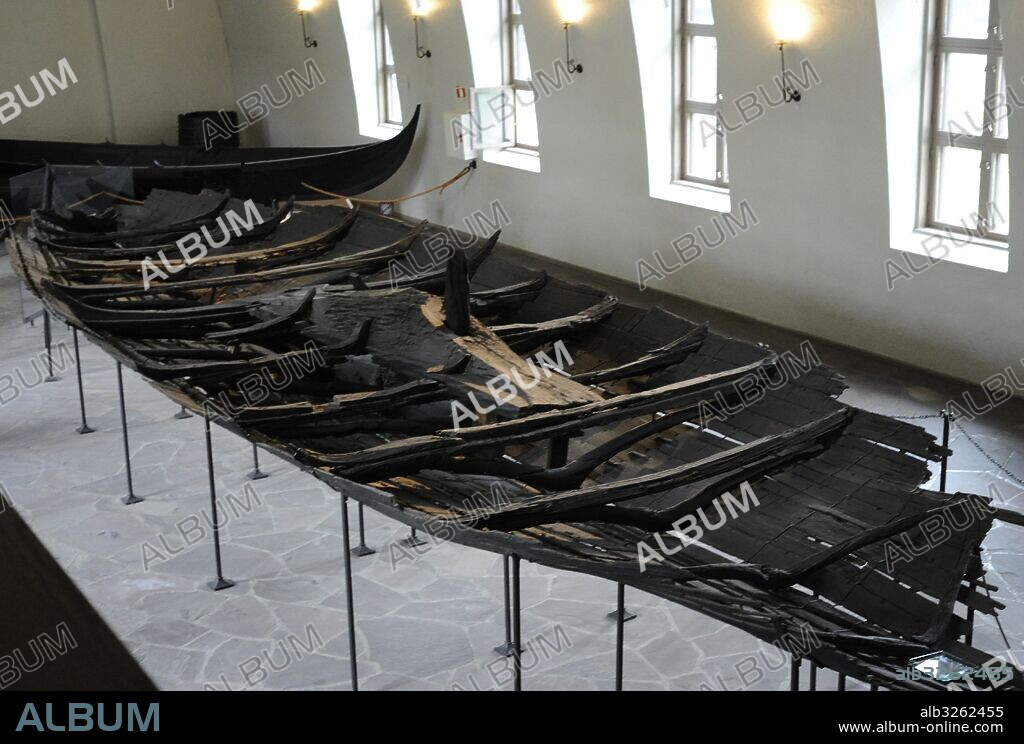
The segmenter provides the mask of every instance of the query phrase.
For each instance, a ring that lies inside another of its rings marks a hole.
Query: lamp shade
[[[810,30],[811,24],[810,14],[806,6],[799,0],[773,0],[769,12],[771,22],[777,41],[786,43],[798,41],[806,37]]]
[[[434,0],[409,0],[413,17],[422,18],[428,15],[434,9]]]
[[[579,22],[586,15],[587,7],[585,0],[557,0],[558,11],[562,22],[574,24]]]

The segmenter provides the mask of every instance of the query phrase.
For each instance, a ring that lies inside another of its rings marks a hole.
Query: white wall
[[[123,143],[177,142],[176,114],[197,109],[232,107],[235,98],[229,58],[216,0],[176,0],[171,11],[166,0],[3,0],[0,4],[0,90],[10,91],[20,82],[29,94],[35,93],[29,79],[45,68],[57,73],[57,61],[66,57],[79,82],[0,127],[0,138],[87,141],[110,139]]]
[[[254,146],[283,143],[300,146],[350,144],[366,139],[359,136],[355,101],[346,48],[342,42],[341,19],[337,4],[331,0],[324,0],[310,19],[309,31],[319,44],[318,48],[307,50],[303,43],[300,22],[294,3],[287,0],[227,0],[220,3],[233,70],[236,100],[267,85],[281,99],[277,77],[293,69],[303,73],[306,59],[314,59],[327,82],[242,132],[243,145]]]
[[[156,137],[172,144],[177,140],[177,114],[189,111],[234,107],[233,83],[224,32],[216,2],[212,0],[175,0],[173,10],[167,11],[167,0],[98,0],[97,5],[109,74],[118,141],[124,143],[151,143]]]
[[[111,136],[111,121],[97,27],[91,2],[69,3],[60,0],[6,0],[0,4],[0,91],[13,91],[19,83],[31,94],[30,77],[47,68],[57,74],[57,62],[66,57],[80,82],[40,106],[26,111],[0,128],[0,138],[27,139],[95,140]]]

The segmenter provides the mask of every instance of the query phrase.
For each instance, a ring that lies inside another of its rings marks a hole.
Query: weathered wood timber
[[[938,682],[901,675],[912,657],[940,650],[978,667],[993,656],[962,642],[968,625],[963,608],[995,616],[1003,607],[983,580],[976,554],[995,519],[1021,525],[1024,518],[977,495],[940,493],[921,488],[944,450],[921,428],[842,403],[845,383],[813,354],[800,356],[729,338],[662,310],[631,307],[603,292],[525,269],[495,252],[496,235],[444,251],[447,231],[342,209],[295,207],[289,220],[241,251],[232,249],[149,289],[129,280],[124,255],[110,254],[116,282],[95,281],[104,250],[97,244],[95,268],[78,255],[70,262],[29,228],[11,242],[14,267],[55,312],[183,406],[217,411],[219,423],[382,512],[438,538],[620,582],[718,618],[769,642],[811,636],[803,654],[815,663],[891,689],[944,689]],[[316,260],[286,248],[300,239],[295,224],[309,237],[349,226]],[[958,526],[943,541],[928,542],[929,529],[943,518]],[[548,463],[552,442],[569,442],[566,463]],[[1002,689],[1024,689],[1019,674]],[[266,380],[254,398],[249,379]]]

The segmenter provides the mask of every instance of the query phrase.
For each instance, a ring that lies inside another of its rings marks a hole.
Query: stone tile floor
[[[125,382],[135,490],[146,502],[128,508],[119,501],[126,489],[114,362],[98,348],[83,342],[82,365],[92,435],[77,436],[78,402],[74,367],[64,370],[58,383],[40,383],[42,331],[21,323],[17,285],[5,256],[0,261],[0,375],[22,373],[25,390],[0,408],[0,482],[26,520],[162,689],[348,689],[349,671],[339,496],[311,477],[264,454],[263,469],[272,475],[246,496],[252,452],[243,440],[216,428],[214,434],[217,484],[227,525],[224,537],[224,573],[239,583],[234,589],[215,594],[205,586],[214,573],[203,427],[200,419],[175,420],[172,403],[128,371]],[[365,512],[367,541],[378,553],[354,561],[360,683],[367,690],[511,689],[509,669],[491,650],[503,641],[502,561],[498,556],[455,545],[434,546],[412,561],[393,547],[408,531],[371,511]],[[626,626],[625,679],[629,690],[788,689],[788,660],[753,637],[689,610],[631,590],[626,602],[640,617]],[[615,625],[605,617],[614,606],[615,586],[607,581],[523,564],[525,689],[606,690],[613,686]],[[824,360],[848,375],[852,388],[845,399],[869,409],[897,414],[932,414],[964,385],[815,341]],[[1024,531],[1000,523],[986,541],[985,563],[1007,609],[1001,617],[1014,653],[1021,654],[1024,629]],[[970,426],[979,442],[1010,470],[1024,475],[1024,406],[1011,402]],[[1014,508],[1024,509],[1022,492],[957,433],[949,489],[985,493],[993,483]],[[694,319],[710,319],[717,330],[787,348],[799,346],[800,337],[664,296],[661,304]],[[979,618],[976,641],[991,652],[1008,650],[992,620]],[[55,342],[71,348],[70,331],[55,326]],[[834,674],[819,674],[821,688],[835,687]],[[619,295],[630,301],[630,288],[620,287]],[[926,421],[934,433],[941,422]],[[742,680],[736,666],[750,670]]]

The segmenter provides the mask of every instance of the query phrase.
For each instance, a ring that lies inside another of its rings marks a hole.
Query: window
[[[676,122],[675,127],[678,170],[677,179],[725,188],[728,184],[727,152],[725,139],[718,123],[718,113],[720,97],[718,82],[718,44],[711,0],[679,0],[677,7],[679,35],[676,51]]]
[[[541,173],[541,162],[535,105],[526,105],[535,101],[530,83],[533,76],[527,49],[520,5],[506,0],[462,0],[461,4],[472,63],[474,88],[471,93],[467,127],[471,128],[474,143],[481,151],[483,162],[533,173]],[[520,123],[517,137],[516,118]],[[514,80],[520,84],[513,87]]]
[[[403,125],[403,119],[399,91],[399,82],[388,28],[383,15],[382,0],[375,0],[375,30],[378,73],[379,103],[380,120],[383,125]]]
[[[1003,60],[1002,37],[997,0],[938,0],[936,11],[935,53],[931,107],[931,128],[923,209],[925,226],[1002,242],[1007,241],[1009,232],[1009,175],[1008,130],[1006,118],[1007,89]]]
[[[691,103],[684,87],[682,73],[689,71],[690,64],[684,69],[684,28],[700,36],[714,35],[716,30],[710,4],[703,2],[691,9],[683,0],[628,0],[642,99],[649,195],[653,198],[723,214],[732,212],[732,199],[728,188],[709,179],[705,181],[686,179],[684,109],[695,111],[700,103],[704,103],[703,109],[714,113],[716,108],[698,100]],[[706,133],[709,146],[715,148],[716,169],[712,177],[717,181],[719,156],[724,166],[726,159],[723,142],[714,130]],[[915,120],[919,119],[920,106],[915,106]],[[712,23],[697,24],[702,17]],[[916,127],[913,133],[915,140],[920,136]],[[717,78],[717,65],[711,68]]]
[[[505,84],[513,87],[514,99],[514,147],[521,150],[534,151],[539,150],[539,131],[536,113],[536,93],[532,84],[533,76],[527,45],[525,29],[519,0],[499,0],[503,5],[503,67]]]
[[[401,87],[380,0],[338,0],[338,8],[345,38],[355,100],[359,131],[363,136],[384,140],[394,137],[403,120],[399,91]]]

